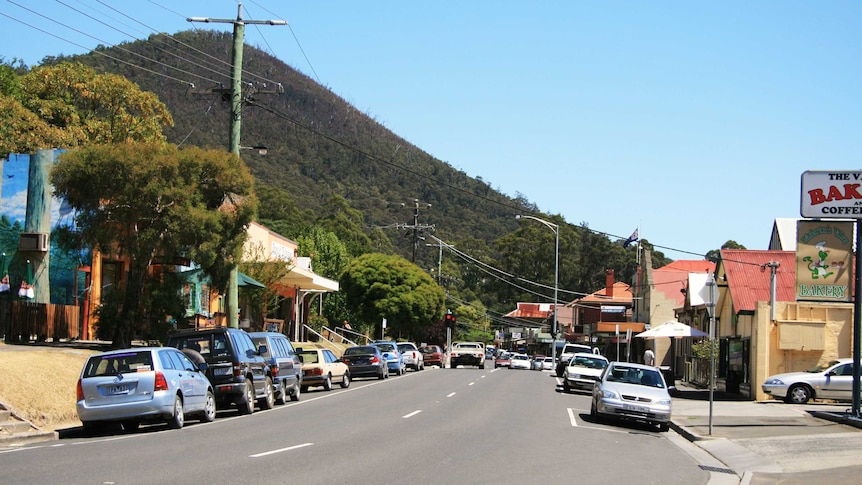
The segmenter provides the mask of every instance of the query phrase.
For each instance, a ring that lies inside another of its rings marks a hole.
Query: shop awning
[[[633,334],[645,331],[645,323],[637,322],[598,322],[594,330],[598,333],[616,333],[617,324],[619,327],[619,332],[622,334],[627,332],[627,330],[631,329]]]
[[[238,279],[237,286],[247,288],[265,288],[265,285],[248,276],[241,272],[238,272]]]
[[[299,267],[294,267],[288,274],[279,280],[278,285],[289,288],[298,288],[302,290],[309,290],[327,292],[334,292],[339,290],[339,283],[335,281],[316,274],[309,270]]]

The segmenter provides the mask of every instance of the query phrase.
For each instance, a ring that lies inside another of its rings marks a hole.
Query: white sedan
[[[542,370],[548,370],[552,371],[555,369],[555,365],[554,358],[552,357],[546,357],[542,359]]]
[[[511,357],[510,369],[523,369],[530,370],[531,365],[531,361],[529,357],[525,354],[513,354]]]
[[[563,386],[565,391],[568,392],[574,388],[578,388],[586,390],[592,390],[596,382],[599,380],[602,373],[609,363],[608,359],[601,355],[589,353],[575,353],[564,370],[563,379]]]

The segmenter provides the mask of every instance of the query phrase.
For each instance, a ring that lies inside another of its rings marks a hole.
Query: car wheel
[[[135,419],[125,420],[120,423],[124,432],[132,432],[138,429],[140,425],[140,420]]]
[[[252,414],[254,410],[255,400],[254,392],[254,388],[252,382],[248,379],[246,379],[245,384],[245,390],[243,398],[239,401],[237,403],[238,410],[240,414]]]
[[[281,381],[281,391],[277,400],[275,401],[279,404],[287,404],[290,399],[290,391],[287,386],[287,381]]]
[[[659,431],[662,432],[667,432],[669,429],[669,424],[667,423],[659,423]]]
[[[265,382],[264,391],[264,397],[260,401],[260,407],[263,409],[270,409],[274,407],[275,400],[272,379],[267,377]]]
[[[215,397],[211,391],[207,391],[207,394],[205,400],[204,409],[202,413],[201,420],[203,422],[211,422],[215,420],[216,414],[216,408]]]
[[[296,383],[294,387],[294,391],[290,396],[290,400],[296,402],[300,400],[302,386],[298,383]]]
[[[563,387],[565,392],[570,392],[571,390],[571,388],[567,380],[564,379],[563,383]]]
[[[172,416],[169,418],[168,423],[169,427],[173,429],[181,429],[184,424],[184,419],[183,402],[181,396],[176,396],[174,401],[173,410]]]
[[[591,403],[590,414],[591,418],[596,422],[600,422],[600,419],[595,402],[596,401],[592,401]]]
[[[349,373],[345,373],[342,380],[340,384],[341,388],[348,388],[350,384],[351,379]]]
[[[813,397],[811,389],[807,386],[803,384],[795,384],[789,388],[786,398],[786,402],[796,404],[805,404]]]
[[[406,373],[406,367],[402,366],[400,369],[399,375],[405,375]]]
[[[332,390],[332,386],[331,375],[327,375],[322,384],[325,391],[330,391]]]
[[[378,379],[380,380],[385,379],[388,375],[388,371],[384,372],[382,372],[378,375]]]
[[[303,385],[302,387],[301,385],[301,390],[303,393],[308,391],[309,386]]]
[[[390,373],[388,368],[389,367],[385,368],[383,372],[384,372],[384,379],[388,379],[390,375]]]

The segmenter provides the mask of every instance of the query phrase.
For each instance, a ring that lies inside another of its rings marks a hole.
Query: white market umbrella
[[[647,331],[636,334],[635,337],[650,339],[661,338],[663,337],[672,338],[708,337],[708,334],[676,320],[670,320],[658,326],[654,327]]]

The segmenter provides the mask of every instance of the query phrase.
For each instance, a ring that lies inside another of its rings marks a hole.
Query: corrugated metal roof
[[[719,274],[719,286],[724,285],[720,277],[725,276],[733,302],[734,310],[738,312],[746,311],[753,312],[756,307],[756,303],[760,301],[770,301],[771,283],[771,270],[765,264],[776,261],[779,265],[776,272],[776,301],[795,301],[795,275],[796,253],[792,251],[748,250],[721,250],[721,260]]]
[[[513,318],[536,319],[543,319],[547,318],[552,314],[553,308],[553,303],[541,303],[519,302],[518,301],[516,309],[504,315],[504,317]]]
[[[613,297],[607,297],[606,292],[607,288],[602,289],[575,301],[577,303],[610,303],[614,304],[631,305],[633,298],[629,285],[623,282],[615,282],[613,286]]]

